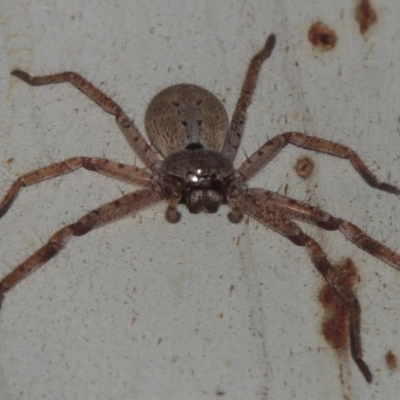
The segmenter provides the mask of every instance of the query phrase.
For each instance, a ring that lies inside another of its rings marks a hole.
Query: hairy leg
[[[286,145],[290,144],[307,149],[323,153],[329,154],[336,157],[348,159],[367,184],[374,188],[398,195],[400,194],[400,188],[387,183],[381,182],[376,177],[367,167],[355,151],[343,145],[323,139],[309,136],[303,133],[295,132],[288,132],[279,135],[268,141],[242,163],[238,170],[240,174],[246,181],[252,177],[278,154]]]
[[[275,35],[272,34],[268,36],[265,44],[261,51],[254,56],[250,62],[236,107],[232,117],[229,129],[223,148],[222,153],[232,161],[235,159],[241,140],[247,116],[247,109],[251,103],[253,94],[256,86],[261,67],[264,61],[269,58],[275,45]]]
[[[57,163],[44,167],[23,175],[16,180],[11,186],[0,203],[0,219],[8,211],[19,192],[21,188],[35,184],[39,182],[72,172],[80,168],[84,168],[88,170],[97,172],[128,183],[137,184],[144,186],[150,186],[151,175],[146,170],[101,158],[93,157],[74,157],[64,160],[63,162]]]
[[[150,189],[143,189],[126,195],[116,200],[106,204],[90,212],[81,218],[75,223],[65,226],[53,235],[48,242],[34,253],[7,275],[0,281],[0,306],[5,294],[26,277],[59,253],[66,245],[72,236],[82,236],[94,229],[137,212],[156,203],[162,199],[160,194]]]
[[[318,243],[312,238],[304,233],[298,225],[293,222],[282,213],[282,209],[272,203],[268,204],[255,193],[250,192],[246,192],[237,198],[236,204],[240,209],[242,213],[248,215],[284,236],[296,245],[305,247],[312,262],[325,279],[335,290],[338,295],[349,309],[349,337],[352,357],[361,372],[368,383],[372,382],[372,375],[367,365],[363,359],[363,355],[361,337],[361,309],[357,298],[350,287],[344,285],[340,275],[327,258],[326,255]]]
[[[132,120],[127,116],[119,105],[79,74],[74,72],[66,72],[44,76],[32,76],[25,72],[20,70],[14,70],[11,74],[32,86],[39,86],[49,84],[53,84],[65,82],[69,82],[99,105],[105,111],[115,116],[119,127],[129,144],[141,160],[148,168],[153,169],[156,163],[159,159],[158,154],[149,145],[137,128]]]
[[[329,231],[340,230],[346,237],[349,240],[358,247],[396,269],[400,271],[400,255],[381,243],[372,238],[355,225],[347,221],[334,217],[328,213],[317,208],[279,194],[259,189],[249,189],[245,192],[248,193],[253,197],[266,204],[272,205],[282,214],[288,217],[306,222],[312,224]]]

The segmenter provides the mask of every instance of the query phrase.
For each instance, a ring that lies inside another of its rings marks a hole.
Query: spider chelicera
[[[47,243],[24,261],[0,281],[0,305],[5,294],[27,276],[59,253],[72,236],[81,236],[98,227],[135,213],[160,201],[167,201],[165,217],[168,222],[177,223],[181,217],[176,208],[181,204],[185,204],[190,213],[215,213],[221,205],[227,205],[231,210],[227,216],[232,223],[239,223],[244,215],[248,215],[284,236],[296,245],[305,247],[312,262],[346,305],[349,311],[349,338],[352,357],[368,383],[372,381],[372,375],[362,356],[361,333],[361,311],[358,299],[349,286],[344,285],[340,275],[327,258],[325,253],[315,240],[303,232],[293,219],[312,224],[329,231],[338,230],[355,245],[400,271],[400,256],[384,245],[368,236],[359,228],[350,222],[337,218],[317,208],[271,191],[248,187],[247,182],[288,144],[348,159],[364,180],[372,187],[399,195],[400,189],[387,183],[380,182],[354,151],[343,145],[297,132],[287,132],[270,139],[236,169],[233,165],[243,134],[247,109],[250,105],[262,64],[270,56],[275,45],[275,35],[270,35],[261,51],[252,58],[230,124],[223,105],[212,93],[198,86],[187,84],[180,84],[166,88],[153,98],[146,111],[145,126],[151,146],[145,139],[133,122],[115,102],[79,74],[70,72],[34,77],[21,70],[13,70],[12,75],[33,86],[69,82],[93,100],[105,111],[115,116],[118,125],[129,144],[146,167],[140,168],[97,157],[73,157],[23,175],[13,183],[0,204],[0,217],[6,213],[22,187],[33,185],[41,181],[72,172],[82,167],[144,188],[127,194],[88,213],[75,222],[62,228],[51,237]]]

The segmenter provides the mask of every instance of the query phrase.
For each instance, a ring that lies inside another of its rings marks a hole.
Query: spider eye
[[[188,174],[187,176],[187,180],[193,183],[199,183],[200,181],[199,177],[195,174]]]
[[[199,168],[194,171],[188,174],[187,175],[186,180],[191,183],[198,184],[208,185],[221,180],[221,178],[220,174],[213,173],[209,175],[205,174],[203,170]]]

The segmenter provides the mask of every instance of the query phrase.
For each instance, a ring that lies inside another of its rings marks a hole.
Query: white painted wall
[[[304,225],[304,229],[321,243],[334,263],[352,256],[362,277],[357,289],[363,311],[362,334],[366,360],[374,375],[374,383],[368,386],[347,353],[339,359],[320,334],[323,311],[317,299],[323,282],[304,251],[255,222],[233,226],[226,218],[227,208],[212,216],[184,214],[180,224],[173,226],[163,220],[164,204],[71,241],[65,250],[6,296],[0,315],[0,399],[211,399],[223,397],[229,399],[344,399],[392,399],[400,381],[399,372],[390,372],[383,359],[389,348],[399,355],[400,321],[400,273],[353,247],[340,234],[324,232]],[[275,31],[278,41],[272,57],[263,67],[236,166],[271,136],[289,130],[298,130],[349,145],[356,150],[380,178],[399,184],[400,36],[398,21],[400,6],[396,0],[374,1],[379,21],[363,39],[354,18],[354,2],[343,1],[173,1],[2,1],[0,5],[0,188],[2,195],[15,178],[28,171],[76,155],[105,157],[134,164],[135,158],[111,117],[69,85],[31,88],[8,74],[16,66],[37,75],[72,69],[81,73],[120,103],[142,131],[145,109],[152,96],[165,86],[186,81],[205,87],[223,99],[231,116],[249,59],[259,50],[268,34]],[[370,235],[399,250],[400,204],[396,197],[369,188],[346,161],[287,147],[251,184],[277,191],[288,184],[290,196],[313,203],[366,229]],[[24,190],[8,214],[0,222],[0,274],[5,275],[60,228],[88,211],[129,191],[130,187],[86,171],[79,172]],[[339,38],[335,51],[324,53],[314,50],[307,39],[308,27],[318,19],[334,28]],[[305,184],[292,169],[298,157],[308,153],[316,163],[315,175]]]

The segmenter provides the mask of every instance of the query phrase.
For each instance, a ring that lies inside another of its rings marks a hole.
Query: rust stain
[[[295,169],[297,173],[301,178],[306,179],[311,175],[314,169],[314,163],[312,159],[308,157],[302,157],[297,160],[296,164]]]
[[[337,350],[347,347],[348,343],[348,308],[332,287],[327,282],[320,291],[319,299],[323,306],[325,311],[324,320],[322,324],[322,333],[330,346]],[[350,287],[354,286],[357,276],[356,267],[351,259],[347,259],[339,270],[340,280],[340,284],[344,286]]]
[[[356,8],[356,20],[358,21],[360,29],[361,34],[365,34],[369,27],[377,21],[377,15],[371,4],[369,0],[361,0],[357,7]]]
[[[397,358],[395,354],[390,350],[389,350],[385,356],[386,363],[389,369],[392,371],[396,369],[397,369],[398,364],[397,363]]]
[[[332,50],[336,44],[337,38],[335,32],[327,26],[321,22],[315,22],[310,28],[308,33],[308,37],[310,41],[314,46],[319,48],[323,50]]]

